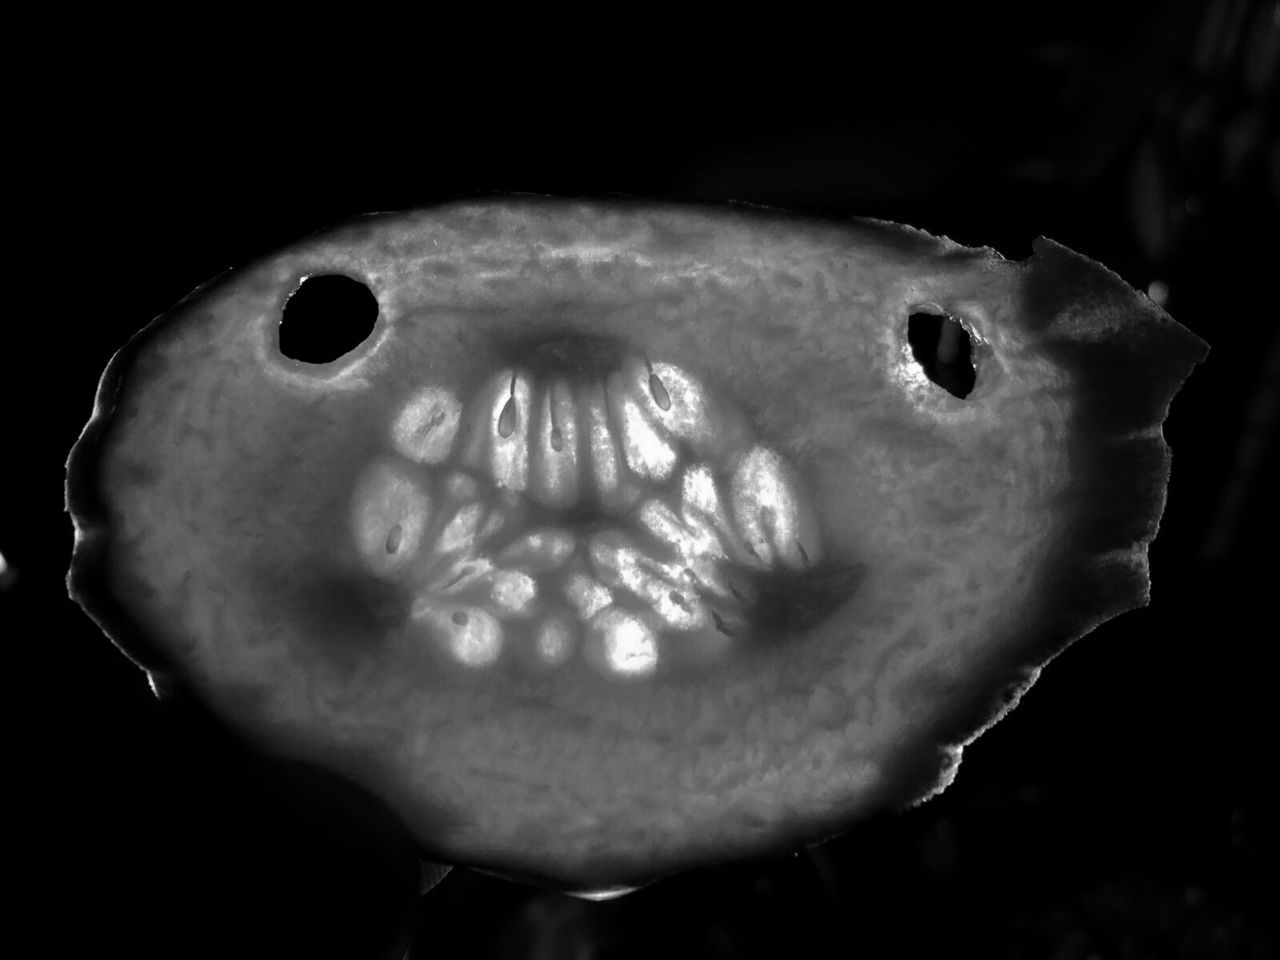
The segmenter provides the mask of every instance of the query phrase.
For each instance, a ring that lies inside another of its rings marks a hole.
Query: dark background
[[[1203,4],[1072,5],[1053,18],[934,19],[913,8],[861,28],[802,22],[797,40],[766,28],[749,40],[647,26],[644,43],[621,44],[631,27],[611,26],[607,41],[539,45],[438,32],[416,57],[392,50],[357,67],[344,47],[258,37],[255,27],[198,51],[185,33],[160,50],[80,45],[61,54],[70,86],[21,98],[29,174],[12,187],[46,199],[28,278],[49,273],[18,336],[35,335],[41,364],[9,354],[5,405],[25,445],[3,515],[5,639],[41,661],[11,668],[23,768],[12,783],[21,813],[10,821],[24,918],[63,956],[352,956],[400,937],[415,957],[928,956],[944,951],[992,957],[1260,957],[1274,945],[1274,807],[1262,790],[1275,757],[1272,674],[1277,398],[1280,358],[1274,293],[1280,153],[1274,115],[1278,33],[1275,5],[1218,0]],[[921,808],[873,821],[814,851],[675,877],[618,900],[594,905],[457,869],[415,907],[405,905],[405,862],[384,848],[398,836],[355,802],[250,762],[188,717],[161,709],[136,671],[64,595],[72,528],[61,510],[62,461],[86,419],[102,366],[130,334],[214,274],[350,215],[497,191],[761,202],[819,214],[881,216],[1022,259],[1041,233],[1103,262],[1141,290],[1167,290],[1169,312],[1213,346],[1174,403],[1165,431],[1175,459],[1165,518],[1152,552],[1153,604],[1104,625],[1056,660],[1014,713],[970,747],[953,787]],[[297,63],[265,80],[262,71],[290,41]],[[318,812],[301,816],[285,800],[299,790],[317,798]],[[414,912],[416,934],[396,916]]]

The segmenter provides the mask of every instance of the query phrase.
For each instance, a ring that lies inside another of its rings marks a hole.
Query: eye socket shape
[[[966,399],[974,388],[976,373],[972,356],[972,343],[968,333],[955,317],[929,312],[912,312],[908,318],[908,338],[913,355],[929,379],[959,399]]]
[[[336,361],[362,344],[373,330],[378,314],[377,300],[365,284],[349,276],[324,274],[304,278],[285,303],[278,329],[278,347],[281,355],[304,364],[321,365]]]
[[[68,462],[68,504],[77,528],[71,592],[162,691],[188,683],[219,717],[275,751],[348,772],[393,806],[426,855],[574,891],[635,887],[678,869],[827,838],[874,810],[915,801],[948,782],[963,745],[1010,707],[1047,659],[1100,622],[1147,601],[1146,550],[1162,511],[1169,458],[1158,425],[1206,346],[1102,267],[1046,240],[1023,265],[888,224],[819,224],[782,215],[528,203],[455,206],[362,223],[296,245],[162,318],[111,361],[95,415]],[[275,350],[275,327],[298,277],[333,271],[364,277],[384,305],[372,338],[328,365],[297,364]],[[962,401],[925,375],[905,318],[922,302],[966,321],[979,351],[979,384]]]

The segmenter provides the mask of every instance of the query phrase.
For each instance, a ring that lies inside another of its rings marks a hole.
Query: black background
[[[27,278],[44,277],[25,320],[6,366],[7,403],[23,452],[5,473],[22,488],[3,511],[5,646],[39,658],[10,668],[23,766],[12,783],[22,813],[11,820],[25,919],[62,956],[358,956],[412,934],[414,957],[765,957],[784,953],[919,957],[944,950],[998,957],[1261,957],[1273,938],[1272,813],[1262,789],[1275,755],[1271,674],[1277,355],[1274,242],[1278,147],[1259,64],[1277,56],[1275,17],[1269,4],[1080,6],[1052,21],[931,19],[910,8],[860,30],[802,23],[796,39],[765,29],[749,39],[648,26],[644,43],[622,44],[630,27],[544,46],[440,30],[418,48],[356,63],[344,47],[260,37],[251,25],[197,51],[181,31],[164,48],[98,47],[86,36],[20,96],[28,174],[12,187],[41,206]],[[1056,660],[1015,712],[969,748],[954,786],[924,807],[869,823],[813,852],[690,873],[600,905],[457,870],[412,909],[415,933],[399,925],[404,863],[376,851],[397,836],[321,790],[325,814],[296,815],[266,769],[243,761],[186,719],[161,709],[136,671],[64,595],[72,527],[61,511],[62,461],[90,412],[97,378],[110,355],[134,331],[213,275],[344,217],[500,190],[764,202],[811,213],[885,217],[1023,259],[1040,233],[1107,264],[1135,286],[1168,285],[1168,310],[1214,349],[1176,399],[1165,431],[1175,459],[1166,516],[1152,552],[1153,604],[1103,626]],[[297,65],[262,78],[289,43]]]

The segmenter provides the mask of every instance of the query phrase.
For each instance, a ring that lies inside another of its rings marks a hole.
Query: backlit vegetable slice
[[[1052,656],[1100,623],[1148,601],[1147,550],[1163,510],[1170,458],[1160,429],[1173,395],[1207,347],[1108,270],[1045,238],[1021,264],[886,222],[823,223],[776,213],[528,201],[460,205],[357,221],[212,282],[145,329],[113,358],[68,469],[68,505],[77,529],[71,593],[160,691],[188,687],[230,726],[268,750],[344,774],[387,802],[410,827],[426,855],[574,890],[634,886],[685,867],[822,840],[875,811],[920,799],[950,782],[963,746],[1011,706]],[[280,352],[278,328],[292,293],[324,275],[346,276],[372,290],[379,312],[369,338],[329,363],[303,363]],[[942,360],[969,345],[975,376],[963,397],[939,385],[908,338],[910,315],[945,316]]]

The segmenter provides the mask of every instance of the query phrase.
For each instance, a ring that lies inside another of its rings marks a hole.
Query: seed
[[[661,381],[655,373],[650,372],[649,379],[649,388],[654,401],[661,409],[665,411],[670,409],[671,403],[668,393]]]
[[[645,362],[649,372],[648,384],[653,400],[661,409],[665,411],[670,409],[671,404],[669,395],[665,387],[654,371],[651,363],[646,356]]]
[[[517,412],[514,400],[514,395],[505,403],[500,415],[498,423],[498,431],[501,437],[506,438],[510,437],[513,433],[517,424]]]

